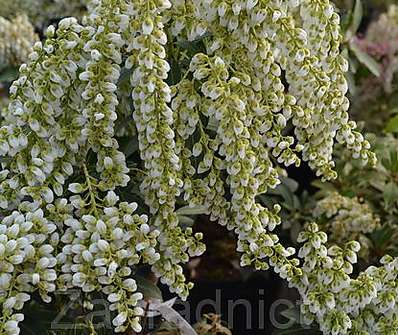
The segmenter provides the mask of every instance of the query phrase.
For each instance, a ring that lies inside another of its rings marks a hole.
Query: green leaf
[[[284,201],[282,205],[283,207],[288,209],[291,210],[295,208],[294,205],[295,204],[294,197],[294,192],[296,192],[299,186],[297,182],[294,180],[290,178],[282,178],[281,183],[276,189],[268,191],[268,195],[275,195],[280,196],[282,197]]]
[[[296,192],[298,189],[299,185],[294,179],[288,178],[282,178],[282,183],[286,185],[289,189],[292,192]]]
[[[134,275],[134,280],[136,281],[137,287],[137,291],[142,293],[144,297],[144,299],[149,300],[163,300],[161,291],[160,290],[158,286],[149,280],[139,275]]]
[[[125,67],[123,67],[120,74],[119,81],[118,85],[123,82],[129,81],[132,74],[132,70]]]
[[[387,184],[384,189],[383,196],[385,204],[385,207],[388,208],[391,206],[393,206],[395,202],[398,202],[398,185],[392,182],[391,182]]]
[[[18,68],[12,67],[8,67],[6,68],[0,72],[0,82],[12,82],[17,79],[19,73]]]
[[[350,49],[356,57],[358,60],[360,62],[372,73],[376,76],[379,77],[381,73],[381,67],[379,63],[372,57],[368,54],[360,49],[355,43],[355,42],[351,41],[350,44]]]
[[[398,115],[397,115],[393,117],[387,122],[386,128],[385,126],[385,131],[389,133],[398,133]]]
[[[363,8],[362,1],[360,0],[356,0],[355,3],[354,9],[351,16],[351,22],[349,27],[347,31],[347,36],[349,39],[353,36],[355,35],[359,28],[363,17]]]
[[[394,231],[392,228],[386,225],[380,229],[377,230],[371,233],[371,240],[372,240],[375,247],[379,249],[384,249],[394,235],[393,236]]]
[[[346,73],[346,77],[349,90],[349,91],[353,97],[355,95],[357,91],[357,87],[355,82],[355,78],[354,74],[350,71]]]
[[[206,33],[198,37],[192,41],[185,40],[179,41],[178,40],[177,45],[184,49],[195,49],[195,46],[197,49],[197,44],[203,42],[203,40],[211,36],[211,34],[210,33]]]
[[[313,328],[307,327],[305,328],[300,325],[301,318],[300,317],[300,311],[298,307],[294,307],[285,310],[280,313],[281,315],[291,321],[295,321],[295,323],[291,328],[287,329],[280,330],[273,332],[273,335],[308,335],[317,335],[322,333],[318,330]]]
[[[300,311],[298,308],[294,307],[292,308],[290,308],[281,312],[280,314],[290,320],[292,320],[298,322],[300,321]]]
[[[282,183],[276,188],[276,189],[268,191],[268,195],[273,195],[280,196],[284,199],[283,205],[285,208],[292,209],[294,204],[293,194],[292,192],[286,184]]]
[[[390,152],[390,161],[389,168],[393,173],[397,173],[398,171],[398,152],[394,150]]]
[[[205,206],[199,206],[193,207],[185,206],[183,207],[178,209],[176,212],[177,215],[197,215],[204,214],[208,211],[207,210]]]
[[[211,118],[210,117],[206,128],[213,131],[217,131],[219,125],[219,121],[216,119],[212,117]]]
[[[190,226],[190,227],[194,225],[195,221],[191,217],[183,215],[178,215],[179,222],[183,225],[186,226]]]
[[[196,331],[195,331],[189,323],[184,319],[182,315],[175,310],[170,306],[164,303],[159,305],[155,306],[155,309],[159,311],[159,312],[165,320],[176,325],[176,326],[179,330],[181,335],[197,335]]]
[[[136,152],[138,151],[139,147],[138,139],[134,136],[135,137],[123,137],[118,139],[118,142],[120,146],[122,152],[125,154],[126,158],[128,158]]]

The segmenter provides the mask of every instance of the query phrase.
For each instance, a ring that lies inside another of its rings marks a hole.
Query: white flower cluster
[[[128,171],[123,153],[118,150],[118,143],[114,138],[115,128],[114,124],[117,118],[116,108],[118,104],[117,92],[117,84],[120,77],[122,58],[121,49],[126,45],[120,33],[125,29],[126,17],[121,6],[118,6],[118,1],[109,1],[85,18],[85,23],[90,26],[89,36],[90,40],[83,46],[83,51],[90,55],[84,71],[79,74],[79,80],[87,83],[82,94],[82,98],[85,102],[83,112],[83,116],[87,121],[81,133],[86,137],[91,148],[97,155],[97,172],[101,174],[100,190],[113,189],[117,186],[126,186],[129,180]]]
[[[179,222],[177,208],[184,200],[191,206],[203,206],[213,220],[236,232],[242,265],[253,265],[258,269],[272,268],[299,288],[311,315],[323,322],[324,332],[343,333],[353,325],[347,323],[366,308],[382,308],[391,291],[379,269],[370,269],[356,280],[349,279],[357,247],[355,243],[344,249],[334,248],[329,257],[325,251],[326,236],[312,227],[301,238],[307,242],[300,253],[305,261],[302,269],[298,259],[289,259],[295,251],[280,244],[277,234],[271,233],[280,222],[278,204],[271,210],[257,203],[256,196],[279,184],[278,165],[300,164],[299,153],[325,178],[333,177],[331,154],[335,136],[365,162],[375,160],[366,143],[348,118],[344,71],[347,63],[338,53],[339,36],[338,20],[327,1],[245,1],[91,0],[88,13],[81,24],[74,18],[62,19],[57,30],[50,26],[44,43],[36,43],[27,63],[21,66],[19,79],[10,87],[11,101],[0,131],[0,206],[3,219],[0,228],[0,334],[18,334],[18,321],[24,317],[18,312],[36,288],[46,302],[56,289],[80,288],[89,297],[91,292],[104,292],[116,314],[113,323],[119,333],[131,328],[139,333],[142,310],[135,305],[143,297],[137,290],[133,272],[142,264],[150,264],[155,274],[175,292],[185,299],[192,284],[185,282],[182,265],[205,250],[201,235]],[[149,209],[149,216],[135,214],[137,203],[119,201],[129,189],[130,171],[116,136],[117,122],[125,122],[127,116],[135,127],[140,157],[138,163],[144,176],[140,189],[146,205],[139,208],[140,213]],[[126,94],[118,92],[125,73],[130,77],[131,111],[122,111],[118,98]],[[180,47],[184,40],[194,41],[202,38],[205,49],[191,56]],[[182,76],[174,78],[170,64],[176,64]],[[285,135],[290,122],[294,127],[296,137]],[[314,282],[323,279],[322,288]],[[395,266],[393,260],[384,266]],[[387,312],[394,309],[388,304]]]
[[[50,301],[49,294],[55,291],[57,274],[54,268],[57,262],[54,253],[54,242],[57,238],[57,226],[46,218],[43,211],[37,203],[22,202],[18,209],[2,219],[0,226],[0,301],[2,306],[0,334],[19,334],[18,323],[23,320],[23,315],[19,312],[30,298],[29,293],[37,289],[44,301]]]
[[[119,202],[119,197],[111,190],[99,204],[93,196],[94,188],[89,176],[87,176],[87,184],[83,186],[79,184],[71,184],[69,188],[77,192],[86,187],[89,198],[87,202],[79,195],[71,196],[70,203],[65,199],[60,199],[48,207],[50,214],[57,222],[64,221],[64,230],[59,239],[62,249],[56,257],[60,273],[58,277],[58,289],[65,290],[72,288],[79,288],[87,294],[94,292],[103,292],[110,303],[110,311],[117,311],[117,316],[112,320],[116,332],[123,332],[130,328],[139,333],[141,329],[139,318],[143,314],[143,310],[135,305],[143,298],[142,293],[136,292],[137,288],[135,280],[131,278],[132,270],[139,263],[154,264],[160,257],[155,248],[159,231],[151,229],[147,223],[149,218],[145,215],[139,215],[135,213],[137,207],[136,203]],[[73,212],[78,210],[78,214]]]
[[[95,191],[94,180],[88,174],[86,184],[70,184],[69,189],[80,194],[68,198],[60,198],[42,209],[39,203],[22,202],[18,208],[2,220],[0,227],[0,254],[1,260],[0,289],[0,300],[2,304],[2,312],[0,330],[0,334],[15,334],[19,332],[17,325],[23,318],[23,314],[17,313],[30,298],[30,294],[37,289],[45,302],[51,301],[50,295],[55,289],[64,290],[78,287],[86,294],[96,291],[107,295],[111,311],[118,311],[113,323],[116,331],[121,332],[130,327],[139,333],[141,329],[139,318],[143,313],[142,309],[136,306],[138,301],[142,299],[142,293],[136,292],[137,286],[131,275],[133,267],[139,263],[153,264],[160,257],[155,248],[159,231],[150,229],[147,215],[136,215],[137,203],[119,202],[119,197],[112,191],[108,192],[102,201],[95,201],[93,195]]]
[[[208,21],[207,33],[214,37],[208,44],[208,52],[217,52],[231,67],[235,62],[240,68],[250,60],[246,74],[250,74],[250,69],[255,72],[250,77],[257,79],[254,83],[260,90],[271,86],[273,96],[268,97],[267,102],[275,104],[275,111],[283,109],[283,117],[282,124],[290,119],[295,127],[295,134],[299,142],[297,148],[303,151],[303,157],[317,173],[325,178],[334,178],[332,155],[334,139],[345,142],[352,151],[354,157],[374,163],[376,157],[368,151],[369,143],[358,133],[354,131],[356,124],[349,120],[347,112],[349,103],[346,97],[347,85],[344,75],[349,63],[339,55],[340,36],[339,29],[339,18],[329,1],[275,1],[265,4],[256,0],[244,1],[236,1],[232,4],[219,0],[197,2],[195,11]],[[287,81],[286,88],[278,82],[269,81],[270,75],[280,79],[283,75]],[[278,146],[275,139],[271,138],[268,143],[272,147]],[[302,19],[297,21],[297,11]],[[285,98],[285,88],[290,94]],[[294,108],[290,107],[292,99]],[[295,162],[292,156],[290,162]]]
[[[329,236],[329,240],[339,243],[339,244],[347,241],[354,240],[360,242],[362,255],[368,252],[371,243],[365,234],[370,233],[377,229],[380,225],[380,218],[374,214],[368,204],[360,202],[360,201],[357,197],[353,198],[345,197],[335,192],[318,201],[315,209],[314,210],[314,217],[321,219],[324,215],[326,219],[326,225],[325,229]]]
[[[273,254],[271,248],[278,240],[276,236],[266,232],[273,230],[280,220],[276,213],[280,210],[276,207],[274,213],[258,204],[255,199],[256,195],[262,193],[269,187],[275,187],[279,183],[277,171],[272,167],[267,148],[262,145],[263,126],[271,115],[254,115],[250,115],[262,97],[250,88],[250,78],[238,74],[230,78],[225,62],[218,56],[210,57],[203,54],[194,57],[190,66],[194,78],[203,82],[201,90],[207,101],[203,104],[206,117],[213,118],[218,122],[217,134],[213,142],[213,150],[206,149],[203,155],[203,159],[197,170],[198,174],[204,173],[212,167],[214,159],[219,163],[214,163],[216,170],[225,169],[229,176],[226,181],[232,196],[228,210],[228,217],[219,216],[227,211],[212,212],[213,216],[226,223],[229,229],[234,229],[238,235],[239,241],[238,250],[244,252],[241,265],[255,264],[256,268],[267,268],[266,264],[260,260]],[[217,161],[215,157],[216,149],[223,159]],[[217,172],[214,173],[213,181],[217,181]],[[246,79],[246,84],[239,84]],[[210,188],[212,180],[208,179]]]
[[[9,20],[8,20],[0,16],[0,67],[17,66],[22,63],[28,61],[28,57],[32,50],[33,44],[38,41],[38,37],[35,33],[34,28],[26,15],[19,15]]]
[[[172,6],[168,0],[156,1],[149,0],[144,7],[140,1],[133,1],[130,9],[136,19],[130,27],[130,41],[128,49],[132,52],[126,63],[127,68],[133,68],[131,83],[134,88],[132,94],[134,105],[134,119],[138,133],[139,148],[147,175],[141,185],[141,190],[153,216],[153,223],[161,231],[160,240],[161,258],[153,268],[154,272],[161,277],[162,282],[168,284],[173,292],[177,292],[181,297],[186,297],[192,284],[185,284],[185,277],[180,263],[189,261],[189,256],[194,256],[203,253],[204,245],[199,241],[203,236],[199,233],[192,235],[192,229],[182,229],[179,225],[175,207],[176,198],[181,194],[183,182],[180,177],[181,163],[176,151],[173,110],[168,105],[171,100],[171,89],[165,81],[168,77],[170,66],[165,59],[166,55],[165,46],[167,42],[167,36],[162,19],[162,13]]]
[[[341,334],[386,335],[396,334],[398,330],[397,318],[398,284],[398,259],[387,256],[382,257],[380,267],[371,266],[354,278],[349,276],[353,273],[353,266],[357,261],[357,254],[360,249],[360,244],[354,240],[341,247],[334,245],[329,247],[325,245],[327,241],[327,235],[319,230],[317,225],[313,223],[308,225],[304,231],[300,233],[298,239],[303,245],[299,251],[299,257],[303,259],[302,273],[290,279],[290,285],[298,289],[302,298],[301,309],[306,321],[309,325],[312,321],[316,320],[324,334],[340,335]]]
[[[31,196],[35,201],[51,203],[54,199],[54,195],[59,196],[63,195],[65,181],[73,172],[77,157],[85,151],[87,138],[82,133],[82,126],[87,122],[80,109],[83,84],[75,81],[77,76],[77,71],[86,61],[82,46],[83,42],[78,35],[83,29],[75,19],[66,19],[61,22],[55,39],[54,27],[48,28],[48,37],[45,43],[37,42],[34,46],[34,50],[29,56],[30,62],[21,66],[19,79],[14,82],[10,89],[11,101],[5,124],[1,127],[0,154],[12,158],[9,163],[3,163],[2,176],[0,186],[1,192],[0,203],[2,209],[15,207],[23,196]]]

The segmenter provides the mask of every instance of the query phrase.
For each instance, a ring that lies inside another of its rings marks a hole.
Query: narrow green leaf
[[[298,322],[300,321],[300,311],[298,308],[294,307],[292,308],[290,308],[281,312],[280,314],[290,320],[292,320]]]
[[[386,128],[385,126],[385,131],[389,133],[398,133],[398,115],[397,115],[393,117],[387,122]]]
[[[369,69],[368,70],[376,76],[379,77],[381,73],[381,67],[379,63],[372,57],[368,54],[360,49],[355,43],[356,42],[351,42],[350,45],[350,49],[356,57],[358,60],[360,62],[365,66]]]
[[[206,212],[206,207],[204,206],[199,206],[193,207],[185,206],[179,209],[175,212],[179,215],[196,215],[205,214]]]
[[[137,291],[142,293],[145,299],[148,300],[155,300],[153,299],[159,300],[163,300],[161,291],[160,290],[157,285],[143,277],[135,274],[134,279],[136,281],[137,287]]]
[[[138,139],[135,137],[130,138],[128,137],[122,137],[124,138],[119,138],[118,140],[121,150],[125,155],[128,158],[133,154],[138,151],[139,147]]]
[[[392,228],[387,225],[371,233],[371,238],[375,247],[379,249],[383,249],[389,242],[390,241],[394,231]]]
[[[283,178],[282,181],[282,183],[286,185],[289,189],[292,192],[296,192],[299,186],[299,185],[294,179],[288,178]]]
[[[18,72],[18,68],[12,67],[7,67],[0,72],[0,82],[12,82],[17,79],[19,71]]]
[[[156,307],[156,308],[161,314],[165,320],[176,325],[176,326],[179,330],[181,334],[182,335],[197,335],[196,331],[195,331],[189,323],[175,310],[172,307],[165,304],[161,304],[157,306]]]
[[[398,201],[398,185],[393,182],[389,182],[385,187],[383,192],[383,196],[385,204],[385,207],[388,208]]]
[[[216,119],[212,117],[211,117],[208,122],[207,127],[207,129],[214,131],[217,131],[219,125],[219,121]]]
[[[178,215],[179,222],[183,225],[185,226],[189,226],[190,227],[194,225],[195,221],[195,220],[188,216],[182,215]]]
[[[356,0],[354,10],[352,14],[352,18],[351,23],[349,29],[352,33],[354,35],[358,30],[360,26],[363,16],[363,5],[361,0]]]
[[[355,95],[357,91],[357,87],[356,86],[354,74],[350,71],[346,73],[346,77],[349,91],[353,97]]]

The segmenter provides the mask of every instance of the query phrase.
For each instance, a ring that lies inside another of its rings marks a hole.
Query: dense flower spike
[[[132,54],[127,61],[126,66],[134,68],[131,78],[131,83],[134,89],[132,95],[134,103],[134,119],[137,128],[140,152],[147,174],[141,186],[146,202],[154,216],[152,220],[155,226],[159,228],[161,233],[160,238],[161,258],[153,268],[163,282],[168,284],[174,292],[186,298],[190,284],[186,285],[181,262],[187,262],[189,257],[201,254],[204,250],[203,244],[199,242],[201,234],[192,235],[192,229],[182,230],[178,223],[178,219],[175,209],[176,198],[180,195],[183,183],[180,177],[181,163],[176,151],[173,110],[168,106],[171,100],[171,89],[165,81],[168,77],[170,66],[165,59],[166,55],[165,46],[167,42],[167,37],[162,20],[162,13],[169,9],[171,5],[168,1],[149,1],[144,7],[140,1],[134,1],[131,6],[136,20],[132,22],[131,31],[132,39],[129,46]]]
[[[85,307],[90,307],[90,295],[97,291],[105,294],[115,315],[113,321],[116,332],[141,331],[140,318],[143,312],[137,305],[143,298],[133,277],[138,267],[147,264],[172,291],[185,298],[191,285],[185,282],[182,265],[192,257],[204,252],[203,236],[179,221],[179,207],[187,204],[191,207],[200,206],[211,218],[236,233],[242,264],[265,270],[270,266],[302,294],[305,316],[320,322],[325,334],[347,334],[351,331],[385,334],[388,324],[396,322],[397,260],[384,257],[380,268],[371,267],[354,279],[350,278],[359,248],[357,241],[326,248],[327,236],[313,223],[299,236],[303,244],[298,259],[292,257],[296,250],[282,246],[273,230],[280,223],[279,204],[270,209],[259,205],[256,197],[279,184],[279,166],[300,165],[300,154],[323,179],[334,178],[332,155],[335,139],[343,143],[364,163],[374,163],[375,157],[369,150],[369,143],[355,130],[356,124],[348,119],[347,85],[344,76],[348,63],[339,53],[339,18],[327,0],[249,0],[245,1],[191,0],[90,0],[88,4],[88,14],[81,23],[72,18],[62,19],[57,28],[49,26],[45,42],[35,44],[27,62],[20,67],[20,78],[11,85],[11,101],[0,131],[0,204],[2,220],[0,226],[0,334],[17,334],[23,315],[19,312],[35,290],[48,302],[55,290],[79,289],[86,295]],[[125,197],[141,174],[140,194],[146,201],[141,206]],[[138,143],[137,167],[131,168],[127,157],[134,154],[133,142]],[[127,148],[121,146],[123,136],[129,137]],[[197,46],[195,51],[183,49],[186,44]]]
[[[314,211],[314,216],[320,220],[324,216],[326,220],[326,226],[325,228],[329,236],[329,239],[340,244],[351,240],[355,240],[361,242],[361,252],[362,256],[368,253],[371,243],[366,234],[370,233],[380,227],[380,218],[374,214],[368,204],[360,202],[360,199],[344,197],[337,193],[331,193],[331,194],[319,201]]]
[[[398,283],[398,267],[397,260],[389,256],[382,257],[380,267],[371,266],[355,278],[350,277],[353,271],[353,266],[357,261],[357,254],[360,249],[360,244],[355,241],[348,242],[341,247],[334,245],[326,247],[327,235],[321,232],[316,224],[312,223],[307,226],[304,232],[300,233],[298,239],[303,245],[299,251],[299,256],[305,262],[301,268],[303,273],[291,279],[290,285],[298,289],[302,297],[303,303],[300,307],[306,321],[310,323],[315,319],[320,326],[321,331],[325,334],[395,334],[397,329],[396,324],[396,304],[398,297],[397,287]]]
[[[32,50],[32,45],[38,41],[38,36],[34,33],[34,28],[29,21],[26,15],[19,15],[10,20],[0,17],[0,63],[2,67],[13,66],[17,66],[22,63],[28,61],[28,57]]]
[[[62,274],[57,278],[60,290],[77,287],[87,294],[94,292],[103,292],[110,303],[110,310],[118,312],[113,321],[116,332],[122,332],[130,328],[137,332],[141,331],[139,316],[143,315],[143,310],[137,306],[138,301],[142,300],[142,294],[134,291],[138,289],[135,281],[131,276],[133,267],[141,262],[152,264],[157,261],[160,257],[155,248],[159,231],[150,229],[147,216],[135,214],[137,203],[120,202],[118,196],[111,190],[104,198],[95,200],[97,182],[85,169],[86,177],[86,183],[81,187],[87,191],[87,201],[78,196],[72,196],[70,200],[73,205],[68,204],[67,199],[60,199],[53,205],[48,206],[51,215],[56,217],[61,211],[65,229],[59,240],[65,245],[57,256],[57,260]],[[80,189],[72,184],[70,188],[77,192]]]
[[[83,116],[88,120],[82,132],[87,138],[91,147],[97,154],[97,170],[101,175],[101,183],[100,188],[104,190],[113,189],[117,186],[126,186],[129,180],[127,168],[124,155],[118,149],[118,144],[114,138],[114,123],[117,118],[116,108],[118,104],[117,93],[117,85],[120,75],[120,65],[122,61],[121,50],[125,43],[120,34],[121,26],[125,17],[122,13],[122,9],[118,1],[108,1],[93,9],[93,14],[86,17],[86,22],[92,29],[91,40],[84,45],[83,50],[91,55],[85,66],[85,71],[79,74],[79,79],[87,84],[82,94],[84,102]],[[107,15],[112,11],[112,16]]]

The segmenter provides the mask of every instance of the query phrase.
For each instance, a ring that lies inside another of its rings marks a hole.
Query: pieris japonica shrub
[[[279,223],[279,204],[270,209],[259,205],[256,197],[279,184],[280,166],[299,165],[302,158],[324,180],[335,178],[332,147],[336,141],[345,145],[353,157],[365,164],[375,164],[375,155],[348,115],[347,83],[344,76],[349,64],[340,54],[339,17],[328,0],[259,0],[237,1],[213,0],[182,1],[156,0],[93,0],[88,5],[88,14],[80,24],[75,18],[62,19],[57,28],[48,27],[45,41],[36,43],[27,63],[20,66],[20,75],[10,88],[11,100],[0,129],[0,203],[2,219],[0,227],[0,334],[17,334],[23,317],[20,311],[35,291],[48,303],[55,292],[78,289],[85,293],[85,308],[90,307],[90,295],[100,292],[107,296],[114,318],[115,332],[141,331],[140,320],[144,310],[138,304],[143,298],[134,279],[135,269],[144,264],[152,266],[152,271],[179,296],[186,298],[192,285],[185,280],[182,267],[191,257],[204,253],[202,235],[179,221],[178,209],[186,204],[191,207],[201,206],[214,222],[236,232],[242,265],[263,269],[271,267],[299,291],[303,299],[302,310],[308,322],[317,321],[325,334],[393,334],[398,330],[396,309],[398,260],[385,256],[379,268],[371,267],[354,278],[350,278],[360,245],[354,241],[340,246],[326,245],[327,237],[313,222],[298,236],[302,246],[296,259],[294,248],[282,246],[273,230]],[[139,178],[139,192],[145,203],[131,201],[124,195],[132,191]],[[133,146],[137,147],[139,155],[131,161]]]

